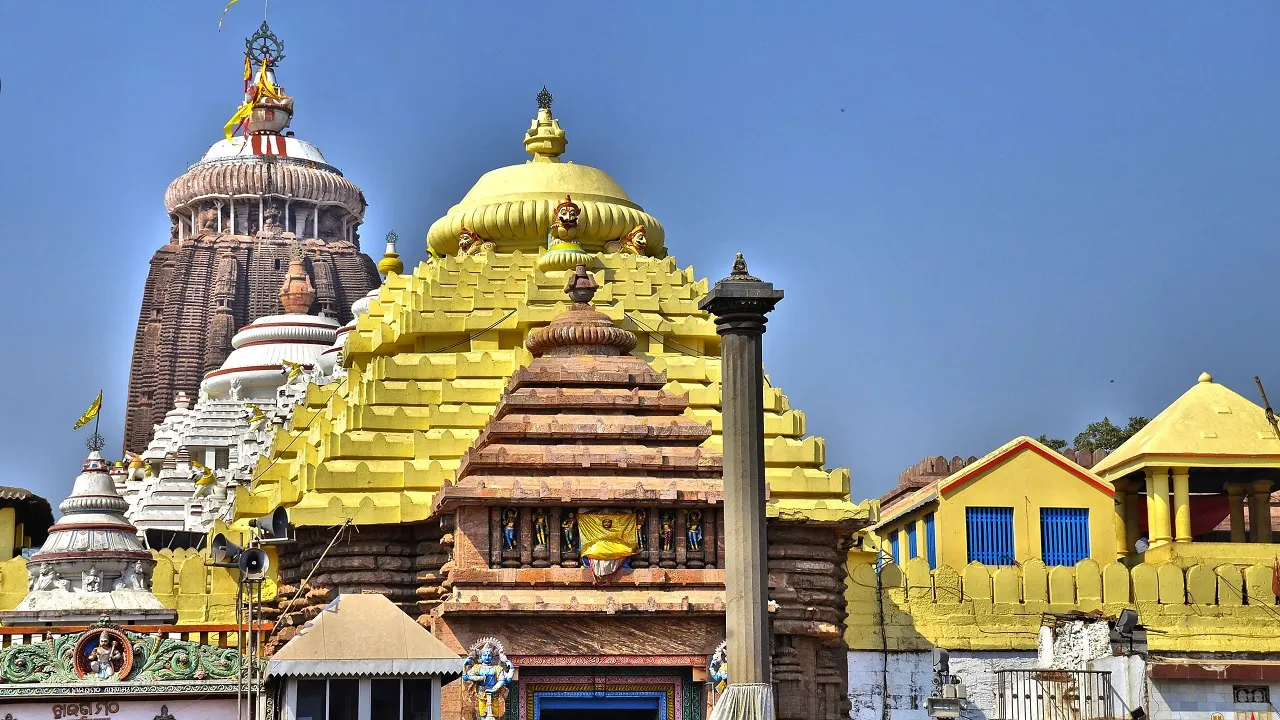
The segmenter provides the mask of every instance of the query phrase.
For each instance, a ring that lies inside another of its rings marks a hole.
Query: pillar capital
[[[1269,479],[1254,480],[1250,485],[1251,491],[1254,493],[1270,493],[1273,486],[1273,481]]]
[[[1226,483],[1225,486],[1228,496],[1233,497],[1243,497],[1246,493],[1246,486],[1239,483]]]
[[[783,297],[783,291],[775,289],[772,283],[765,282],[749,274],[742,253],[737,253],[731,274],[719,281],[699,304],[699,308],[716,316],[718,334],[763,334],[767,320],[766,316]]]

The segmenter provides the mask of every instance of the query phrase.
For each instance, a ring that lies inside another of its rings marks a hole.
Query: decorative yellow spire
[[[545,86],[537,96],[538,110],[524,141],[527,152],[533,156],[533,162],[560,162],[559,157],[565,150],[567,143],[565,133],[551,113],[552,96]]]
[[[393,274],[402,274],[404,270],[404,264],[400,259],[396,249],[396,245],[398,241],[398,235],[393,231],[389,231],[386,236],[386,247],[383,258],[379,261],[377,266],[379,271],[384,277]]]

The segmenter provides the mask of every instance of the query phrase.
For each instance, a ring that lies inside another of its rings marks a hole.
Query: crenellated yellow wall
[[[891,563],[881,569],[884,615],[882,636],[875,564],[863,563],[851,566],[846,591],[849,615],[844,636],[851,649],[903,651],[927,650],[935,646],[950,649],[995,650],[1034,650],[1045,614],[1100,611],[1113,618],[1124,608],[1135,608],[1148,632],[1148,646],[1151,651],[1210,652],[1280,652],[1280,612],[1272,585],[1272,565],[1179,567],[1173,563],[1136,565],[1132,570],[1117,562],[1101,565],[1089,558],[1074,567],[1047,567],[1036,559],[1014,567],[988,568],[975,562],[959,571],[945,564],[932,572],[925,561],[917,558],[900,567]]]
[[[260,516],[280,505],[289,508],[291,521],[298,525],[333,526],[349,519],[358,524],[386,524],[419,521],[428,517],[433,493],[453,478],[460,459],[491,415],[510,375],[533,359],[523,347],[528,331],[546,324],[567,307],[564,272],[545,273],[535,268],[537,254],[485,252],[475,256],[446,258],[420,264],[411,275],[391,275],[346,342],[347,380],[309,389],[288,430],[277,433],[270,451],[259,463],[253,487],[237,491],[236,518]],[[621,253],[591,255],[591,269],[600,285],[595,307],[638,336],[637,354],[668,375],[668,391],[689,393],[689,417],[711,424],[714,432],[705,447],[721,448],[719,338],[712,322],[696,305],[709,286],[671,258],[657,259]],[[806,434],[805,419],[778,388],[765,387],[768,480],[772,493],[770,515],[797,519],[848,520],[870,517],[871,505],[850,503],[848,470],[825,470],[825,441]]]

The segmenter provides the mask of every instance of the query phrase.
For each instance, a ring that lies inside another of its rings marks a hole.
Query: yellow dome
[[[437,254],[452,255],[458,252],[458,237],[464,225],[485,240],[495,242],[498,252],[533,251],[547,246],[547,235],[557,205],[569,194],[581,209],[581,228],[576,239],[586,252],[602,252],[606,243],[617,240],[637,226],[644,224],[648,241],[647,255],[664,257],[664,234],[660,223],[629,198],[625,191],[608,173],[594,167],[559,161],[565,144],[564,134],[546,102],[525,137],[526,150],[534,157],[524,164],[503,167],[485,173],[465,196],[429,229],[427,237],[428,247]]]

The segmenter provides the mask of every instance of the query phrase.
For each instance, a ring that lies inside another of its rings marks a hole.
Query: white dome
[[[263,317],[242,329],[233,339],[234,349],[219,369],[206,374],[201,386],[211,399],[229,396],[234,385],[238,385],[237,394],[242,399],[273,399],[276,391],[287,379],[286,361],[304,366],[315,366],[323,353],[334,341],[338,327],[337,319],[301,314],[283,314]]]
[[[200,163],[241,158],[248,159],[256,158],[246,144],[246,139],[242,136],[235,136],[230,141],[223,139],[216,142],[205,154],[201,159]],[[290,158],[328,164],[319,148],[310,143],[291,136],[283,137],[285,143],[286,155]]]

